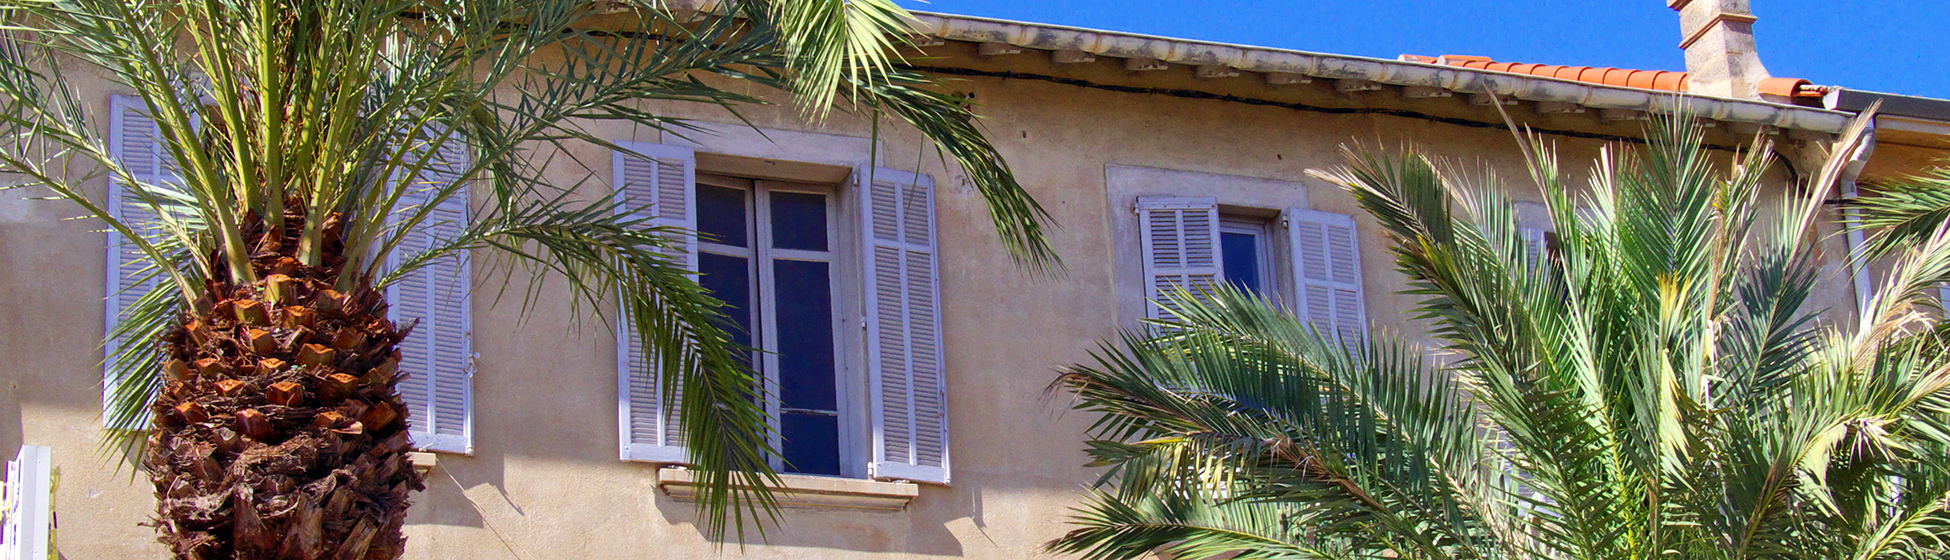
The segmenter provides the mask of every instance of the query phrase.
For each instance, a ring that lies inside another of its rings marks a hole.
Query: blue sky
[[[1660,0],[1343,0],[1325,2],[1305,0],[1177,1],[1145,0],[901,0],[912,9],[1320,52],[1391,58],[1403,53],[1480,55],[1503,61],[1645,69],[1684,70],[1675,14]],[[1950,99],[1950,17],[1950,3],[1942,0],[1751,0],[1757,17],[1756,34],[1763,61],[1773,75],[1804,78],[1819,84]]]

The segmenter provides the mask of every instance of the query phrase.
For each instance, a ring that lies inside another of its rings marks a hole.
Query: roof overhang
[[[917,12],[914,28],[925,37],[988,45],[1126,59],[1147,63],[1172,64],[1200,67],[1201,71],[1228,71],[1265,74],[1269,84],[1290,81],[1296,76],[1312,79],[1357,80],[1407,88],[1437,88],[1455,93],[1477,95],[1492,94],[1503,99],[1552,104],[1571,104],[1591,109],[1669,114],[1683,109],[1698,118],[1721,122],[1829,134],[1842,132],[1853,115],[1847,112],[1760,101],[1686,95],[1434,64],[1226,44],[957,15]]]

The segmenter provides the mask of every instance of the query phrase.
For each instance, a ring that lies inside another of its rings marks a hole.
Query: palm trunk
[[[144,463],[156,488],[161,539],[180,558],[392,559],[401,556],[404,540],[401,532],[410,492],[424,489],[419,474],[410,467],[406,412],[396,389],[400,356],[397,345],[409,333],[386,319],[386,303],[380,293],[364,287],[345,295],[332,290],[344,261],[336,216],[327,216],[326,257],[319,266],[306,267],[293,257],[304,204],[287,204],[286,231],[271,231],[254,215],[244,237],[254,246],[251,259],[260,282],[242,286],[221,277],[206,286],[207,313],[187,313],[162,342],[168,381],[152,408],[154,418]]]

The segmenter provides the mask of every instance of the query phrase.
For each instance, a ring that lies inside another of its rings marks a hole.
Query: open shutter
[[[47,560],[50,552],[51,529],[54,521],[52,508],[53,486],[51,451],[48,447],[27,445],[21,446],[15,459],[6,463],[4,484],[0,486],[0,557],[9,560]]]
[[[409,337],[401,343],[401,371],[408,375],[398,386],[403,400],[409,409],[409,432],[417,448],[454,453],[472,453],[472,377],[474,370],[471,324],[471,267],[464,253],[445,255],[387,288],[390,320],[404,324],[419,322]],[[463,186],[458,192],[439,203],[414,231],[408,233],[390,257],[391,265],[459,236],[469,221],[469,189]],[[414,191],[421,191],[419,205],[425,204],[426,190],[458,180],[458,172],[467,167],[469,155],[464,148],[452,145],[443,148],[440,160],[423,170]]]
[[[1351,216],[1297,208],[1288,210],[1287,220],[1293,257],[1296,299],[1298,314],[1324,333],[1331,333],[1347,344],[1359,344],[1368,334],[1355,225]]]
[[[1168,318],[1166,294],[1181,288],[1197,293],[1213,290],[1218,283],[1223,267],[1217,245],[1219,237],[1219,219],[1216,199],[1211,197],[1142,197],[1138,199],[1137,211],[1140,222],[1140,238],[1146,287],[1146,317],[1153,319]]]
[[[687,462],[683,433],[679,428],[676,403],[666,403],[663,398],[660,373],[649,367],[654,357],[646,353],[640,339],[630,328],[626,314],[618,312],[616,325],[620,458],[624,460],[664,463]],[[617,210],[634,210],[651,219],[652,224],[691,231],[695,229],[695,156],[692,149],[678,146],[625,143],[636,155],[617,150],[613,155],[613,187],[622,205]],[[696,270],[697,246],[690,239],[679,239],[679,256],[689,270]]]
[[[943,361],[933,187],[930,177],[891,169],[874,169],[861,195],[863,223],[867,359],[874,442],[869,474],[876,478],[947,484],[949,480],[948,435]]]
[[[112,155],[139,181],[154,184],[178,181],[175,163],[162,143],[158,126],[146,113],[146,104],[138,97],[117,95],[110,98],[111,111],[108,147]],[[127,341],[109,337],[134,304],[161,281],[154,270],[146,271],[141,252],[118,232],[107,230],[105,288],[104,407],[122,380],[112,377],[112,361],[116,353]],[[153,237],[163,232],[154,221],[148,207],[116,177],[109,176],[107,202],[109,212],[144,236]],[[142,425],[108,427],[140,430],[148,424],[144,415]]]

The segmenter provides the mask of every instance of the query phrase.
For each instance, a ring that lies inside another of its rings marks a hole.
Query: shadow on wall
[[[10,379],[5,381],[7,389],[6,394],[0,397],[0,453],[4,453],[7,457],[11,457],[14,451],[24,444],[21,418],[22,412],[18,397],[18,381]]]
[[[942,503],[960,499],[957,493],[966,492],[971,496],[980,495],[972,489],[923,486],[921,495],[904,511],[885,511],[795,507],[783,509],[780,523],[767,529],[761,539],[753,529],[747,528],[747,545],[876,553],[895,553],[957,557],[965,555],[962,544],[948,528],[944,519],[929,517],[928,512],[940,511],[952,519],[964,517],[962,508]],[[654,504],[668,524],[687,525],[701,534],[695,503],[677,502],[659,492]],[[719,542],[729,551],[740,547],[733,536]]]

